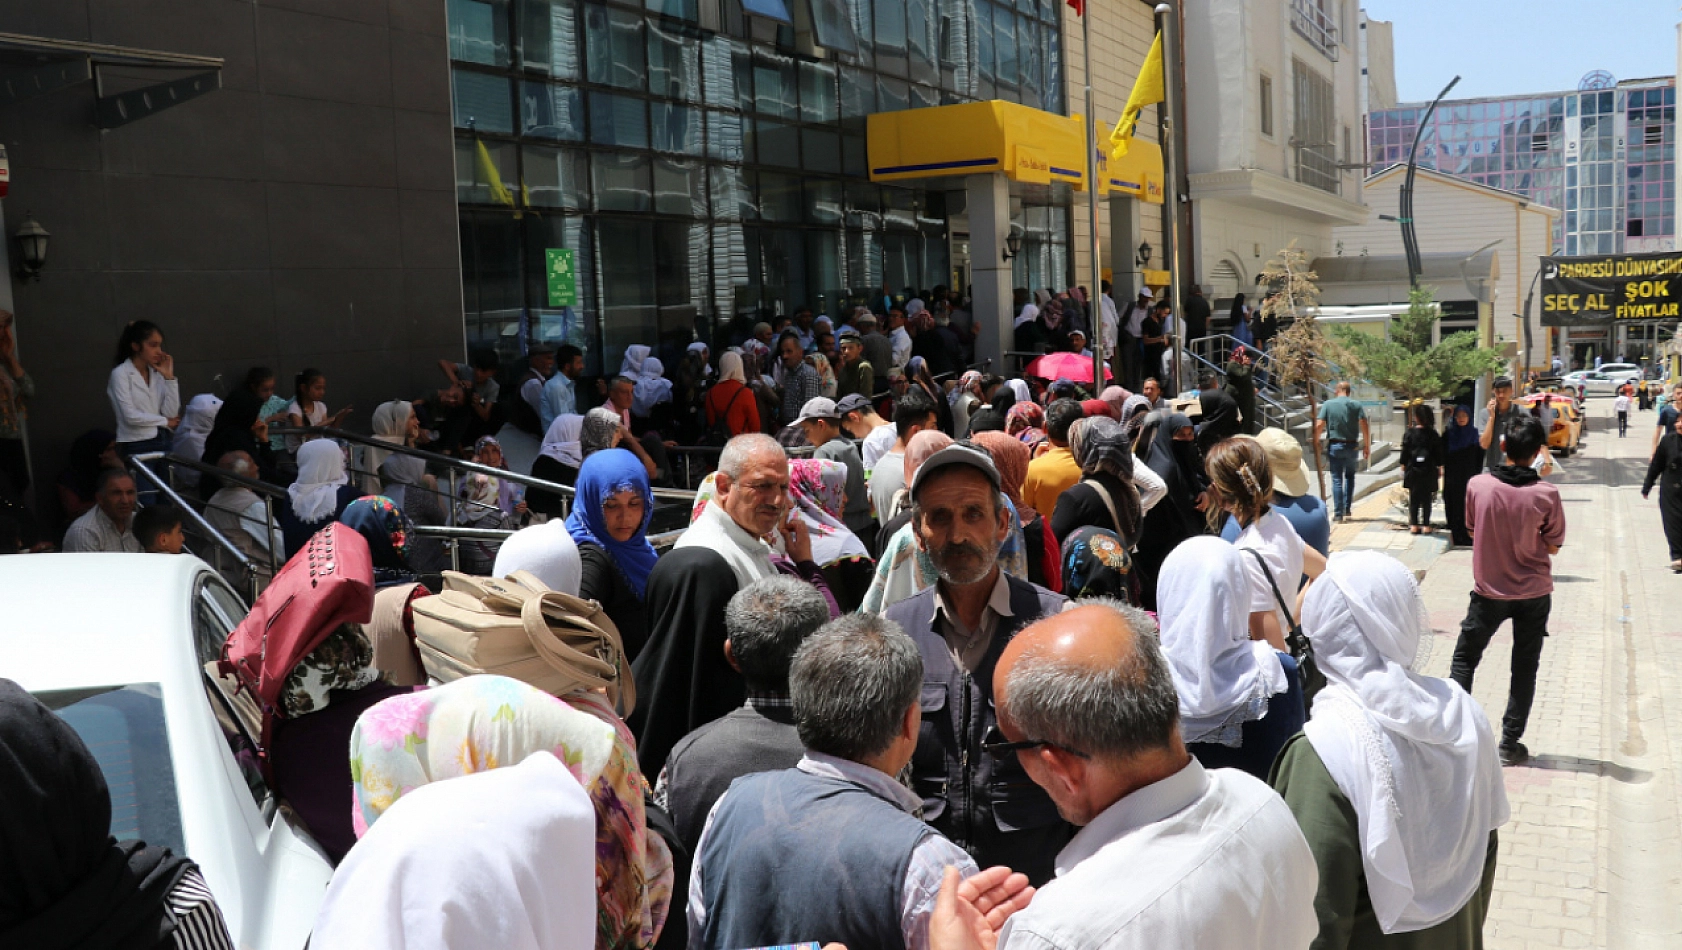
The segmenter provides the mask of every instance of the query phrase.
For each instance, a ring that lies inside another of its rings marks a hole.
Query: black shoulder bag
[[[1304,694],[1305,711],[1311,710],[1313,698],[1326,683],[1326,678],[1317,667],[1311,642],[1286,602],[1267,562],[1257,550],[1246,548],[1245,552],[1255,559],[1267,578],[1275,598],[1289,625],[1285,638],[1291,656],[1297,661]]]

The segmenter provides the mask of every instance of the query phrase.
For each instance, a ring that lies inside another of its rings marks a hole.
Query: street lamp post
[[[1405,180],[1400,191],[1399,219],[1402,227],[1402,237],[1409,270],[1410,288],[1417,289],[1422,271],[1422,263],[1414,227],[1413,208],[1413,190],[1418,148],[1424,131],[1438,104],[1461,79],[1457,74],[1430,104],[1420,118],[1409,153]]]

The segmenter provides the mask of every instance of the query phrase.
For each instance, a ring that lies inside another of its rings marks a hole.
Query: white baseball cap
[[[809,400],[802,406],[799,417],[788,425],[791,427],[796,426],[806,421],[811,421],[820,419],[834,421],[840,418],[835,401],[831,399],[819,396]]]

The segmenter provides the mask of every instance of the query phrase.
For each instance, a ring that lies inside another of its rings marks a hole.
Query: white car
[[[1643,377],[1643,371],[1638,365],[1623,363],[1608,363],[1595,370],[1586,370],[1574,372],[1563,377],[1562,382],[1576,389],[1580,394],[1599,393],[1612,394],[1625,383],[1639,383]]]
[[[0,558],[0,598],[6,622],[0,625],[0,676],[12,679],[62,716],[86,741],[104,772],[113,800],[112,832],[118,840],[137,838],[187,854],[201,868],[237,946],[259,950],[299,950],[305,946],[333,870],[330,860],[302,828],[295,826],[263,780],[255,758],[255,739],[204,666],[219,658],[222,643],[248,607],[210,566],[191,555],[41,554]]]

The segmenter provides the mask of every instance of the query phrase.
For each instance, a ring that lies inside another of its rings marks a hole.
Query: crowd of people
[[[89,437],[62,492],[91,500],[66,535],[67,550],[181,551],[182,514],[148,496],[122,459],[155,451],[189,459],[213,524],[256,560],[291,561],[329,529],[361,537],[378,593],[370,623],[334,626],[298,664],[266,753],[282,797],[337,865],[311,945],[373,947],[522,945],[726,950],[813,942],[939,950],[1093,946],[1478,947],[1507,805],[1499,767],[1521,760],[1564,511],[1536,470],[1543,427],[1497,398],[1483,427],[1416,449],[1429,464],[1472,445],[1497,454],[1459,503],[1474,547],[1475,587],[1448,681],[1418,670],[1431,635],[1412,573],[1381,553],[1328,554],[1331,520],[1348,516],[1347,485],[1328,508],[1311,492],[1301,444],[1255,419],[1248,347],[1233,352],[1239,378],[1202,388],[1195,422],[1147,379],[1140,392],[963,370],[974,322],[941,290],[877,316],[863,309],[839,329],[806,309],[718,354],[694,343],[672,379],[649,347],[631,346],[593,409],[579,350],[537,348],[504,399],[493,358],[441,362],[438,392],[374,409],[375,449],[361,453],[315,430],[271,438],[269,425],[333,426],[321,373],[298,374],[295,399],[277,407],[267,370],[221,402],[182,400],[157,327],[130,325],[110,381],[118,433]],[[415,636],[416,604],[465,583],[418,525],[441,523],[452,505],[456,524],[514,529],[505,540],[464,542],[463,568],[583,599],[600,649],[544,654],[569,687],[552,692],[494,673],[444,677]],[[716,433],[721,451],[669,550],[650,540],[658,486],[671,483],[670,436]],[[1468,690],[1495,624],[1515,620],[1514,680],[1500,739]],[[543,430],[534,476],[571,488],[570,498],[499,478],[503,424]],[[0,756],[41,740],[47,717],[0,686]],[[1335,459],[1366,452],[1366,421],[1333,401],[1318,427]],[[483,465],[451,499],[407,446],[427,446]],[[1082,343],[1083,296],[1045,297],[1032,320]],[[133,897],[168,930],[181,917],[155,887]],[[58,895],[44,891],[0,929],[58,912]],[[44,763],[22,771],[31,789],[55,782]],[[281,486],[272,523],[257,492]],[[66,769],[87,751],[61,736]],[[1160,333],[1144,316],[1141,354]]]

